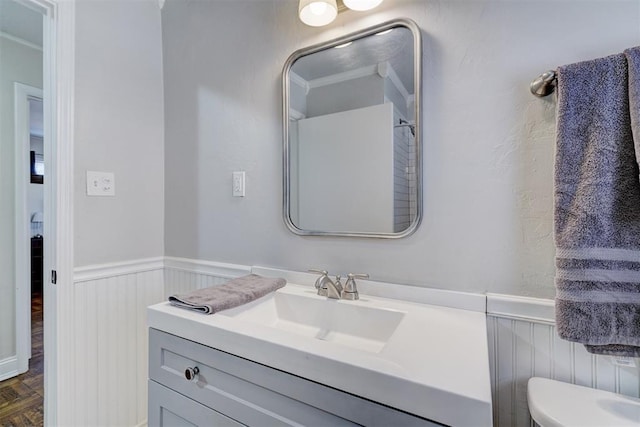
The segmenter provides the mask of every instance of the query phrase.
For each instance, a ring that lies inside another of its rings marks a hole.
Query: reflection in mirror
[[[305,235],[332,235],[394,238],[409,235],[418,227],[421,213],[420,78],[421,53],[419,28],[412,21],[396,20],[328,43],[297,51],[288,60],[283,73],[284,103],[284,219],[294,233]]]

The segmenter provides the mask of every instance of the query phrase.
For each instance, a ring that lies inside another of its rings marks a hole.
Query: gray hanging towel
[[[227,309],[233,308],[260,298],[286,285],[286,280],[282,278],[268,278],[253,274],[249,274],[241,277],[236,278],[223,285],[210,287],[202,289],[195,290],[185,294],[173,295],[169,297],[169,301],[172,305],[193,310],[207,314],[212,314]]]
[[[563,66],[558,69],[557,145],[555,169],[555,226],[556,256],[556,320],[558,333],[561,338],[581,343],[592,353],[626,356],[640,356],[640,184],[630,119],[627,59],[623,53],[605,58]]]
[[[635,153],[638,164],[640,164],[640,46],[625,50],[625,55],[628,65],[628,78],[630,115],[631,125],[635,147]]]

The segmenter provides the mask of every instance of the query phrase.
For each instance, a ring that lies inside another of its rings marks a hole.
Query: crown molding
[[[2,31],[0,31],[0,37],[4,38],[33,49],[37,50],[41,52],[43,51],[43,47],[36,44],[28,41],[19,37],[13,35]]]

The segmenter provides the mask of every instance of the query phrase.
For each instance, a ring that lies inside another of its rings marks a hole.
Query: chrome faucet
[[[319,296],[327,296],[328,292],[328,288],[327,283],[329,282],[333,283],[328,276],[328,272],[325,270],[309,269],[308,272],[317,273],[322,275],[315,281],[315,287]]]
[[[355,278],[369,278],[369,274],[357,274],[349,273],[347,276],[348,278],[345,284],[344,288],[341,293],[341,298],[349,300],[359,300],[359,295],[356,284]]]
[[[315,287],[319,296],[325,296],[332,299],[338,299],[357,300],[359,297],[356,285],[355,278],[369,278],[368,274],[357,274],[349,273],[347,282],[345,284],[344,289],[341,283],[341,276],[337,274],[335,282],[330,279],[326,270],[322,270],[310,269],[309,272],[317,273],[322,275],[315,281]]]
[[[335,282],[330,280],[326,282],[327,288],[327,297],[333,299],[341,299],[341,294],[343,290],[342,285],[340,281],[342,276],[338,275],[337,274]]]

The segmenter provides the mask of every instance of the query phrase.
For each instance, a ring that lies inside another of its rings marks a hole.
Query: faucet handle
[[[327,288],[327,281],[332,281],[328,276],[328,271],[324,270],[313,269],[309,269],[308,272],[316,273],[322,275],[317,278],[314,285],[316,289],[319,296],[327,296],[328,293]]]
[[[359,300],[359,295],[356,284],[355,278],[369,278],[369,274],[359,274],[349,273],[347,276],[348,278],[343,290],[341,293],[341,298],[351,300]]]
[[[315,287],[316,289],[320,289],[322,280],[326,277],[328,277],[328,271],[324,270],[314,269],[308,269],[308,272],[320,274],[322,275],[317,279],[315,283]]]

